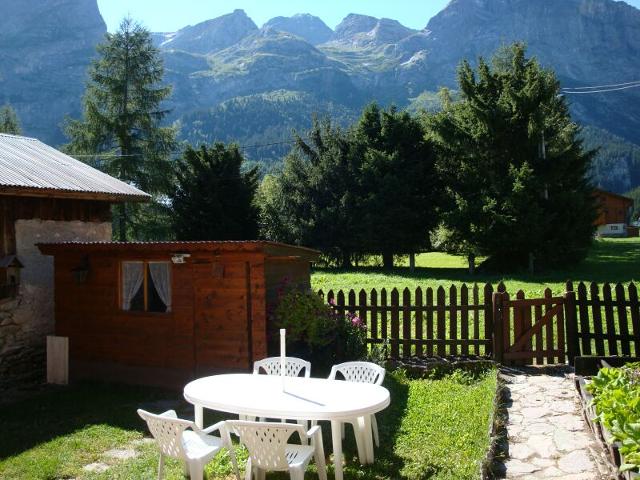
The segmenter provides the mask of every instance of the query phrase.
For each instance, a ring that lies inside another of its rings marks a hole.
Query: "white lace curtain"
[[[166,310],[167,312],[171,311],[171,285],[170,264],[167,262],[149,262],[149,271],[156,290],[161,299],[166,306]]]
[[[123,277],[122,306],[123,310],[128,311],[131,307],[131,303],[141,287],[144,279],[144,266],[143,262],[123,262]]]

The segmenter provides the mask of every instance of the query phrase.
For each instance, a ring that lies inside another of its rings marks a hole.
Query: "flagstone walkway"
[[[504,462],[504,473],[506,479],[542,479],[557,478],[565,480],[601,480],[613,478],[602,456],[602,451],[582,417],[577,392],[573,383],[573,375],[568,367],[527,368],[503,370],[502,375],[510,400],[507,404],[508,421],[507,428],[509,457]]]

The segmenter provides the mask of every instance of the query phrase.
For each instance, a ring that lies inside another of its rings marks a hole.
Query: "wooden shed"
[[[310,287],[310,263],[318,258],[318,252],[310,249],[263,241],[211,242],[74,243],[39,244],[40,251],[55,258],[55,305],[56,335],[69,338],[69,366],[71,379],[87,378],[179,387],[192,378],[223,371],[247,371],[255,360],[266,356],[269,326],[267,320],[268,302],[273,301],[283,280],[306,288]]]

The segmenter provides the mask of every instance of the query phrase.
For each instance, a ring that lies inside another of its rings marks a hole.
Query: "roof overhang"
[[[113,203],[130,202],[146,202],[151,200],[151,195],[132,195],[97,192],[77,191],[39,188],[16,186],[2,186],[0,189],[0,195],[5,196],[27,197],[46,198],[68,199],[85,200],[102,201]]]

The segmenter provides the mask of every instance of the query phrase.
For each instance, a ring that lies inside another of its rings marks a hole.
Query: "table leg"
[[[364,441],[366,454],[367,454],[367,464],[374,464],[374,450],[372,430],[371,417],[370,415],[365,415],[363,418],[363,429],[362,436]]]
[[[194,414],[195,418],[194,420],[196,425],[201,429],[203,428],[203,407],[200,405],[194,405]]]
[[[358,454],[358,457],[361,465],[366,465],[368,462],[368,453],[366,449],[366,443],[364,435],[364,421],[362,417],[358,417],[353,421],[352,425],[354,432]]]
[[[331,421],[332,435],[332,440],[334,463],[335,480],[343,480],[343,469],[342,462],[343,458],[342,449],[341,422],[333,420]]]

